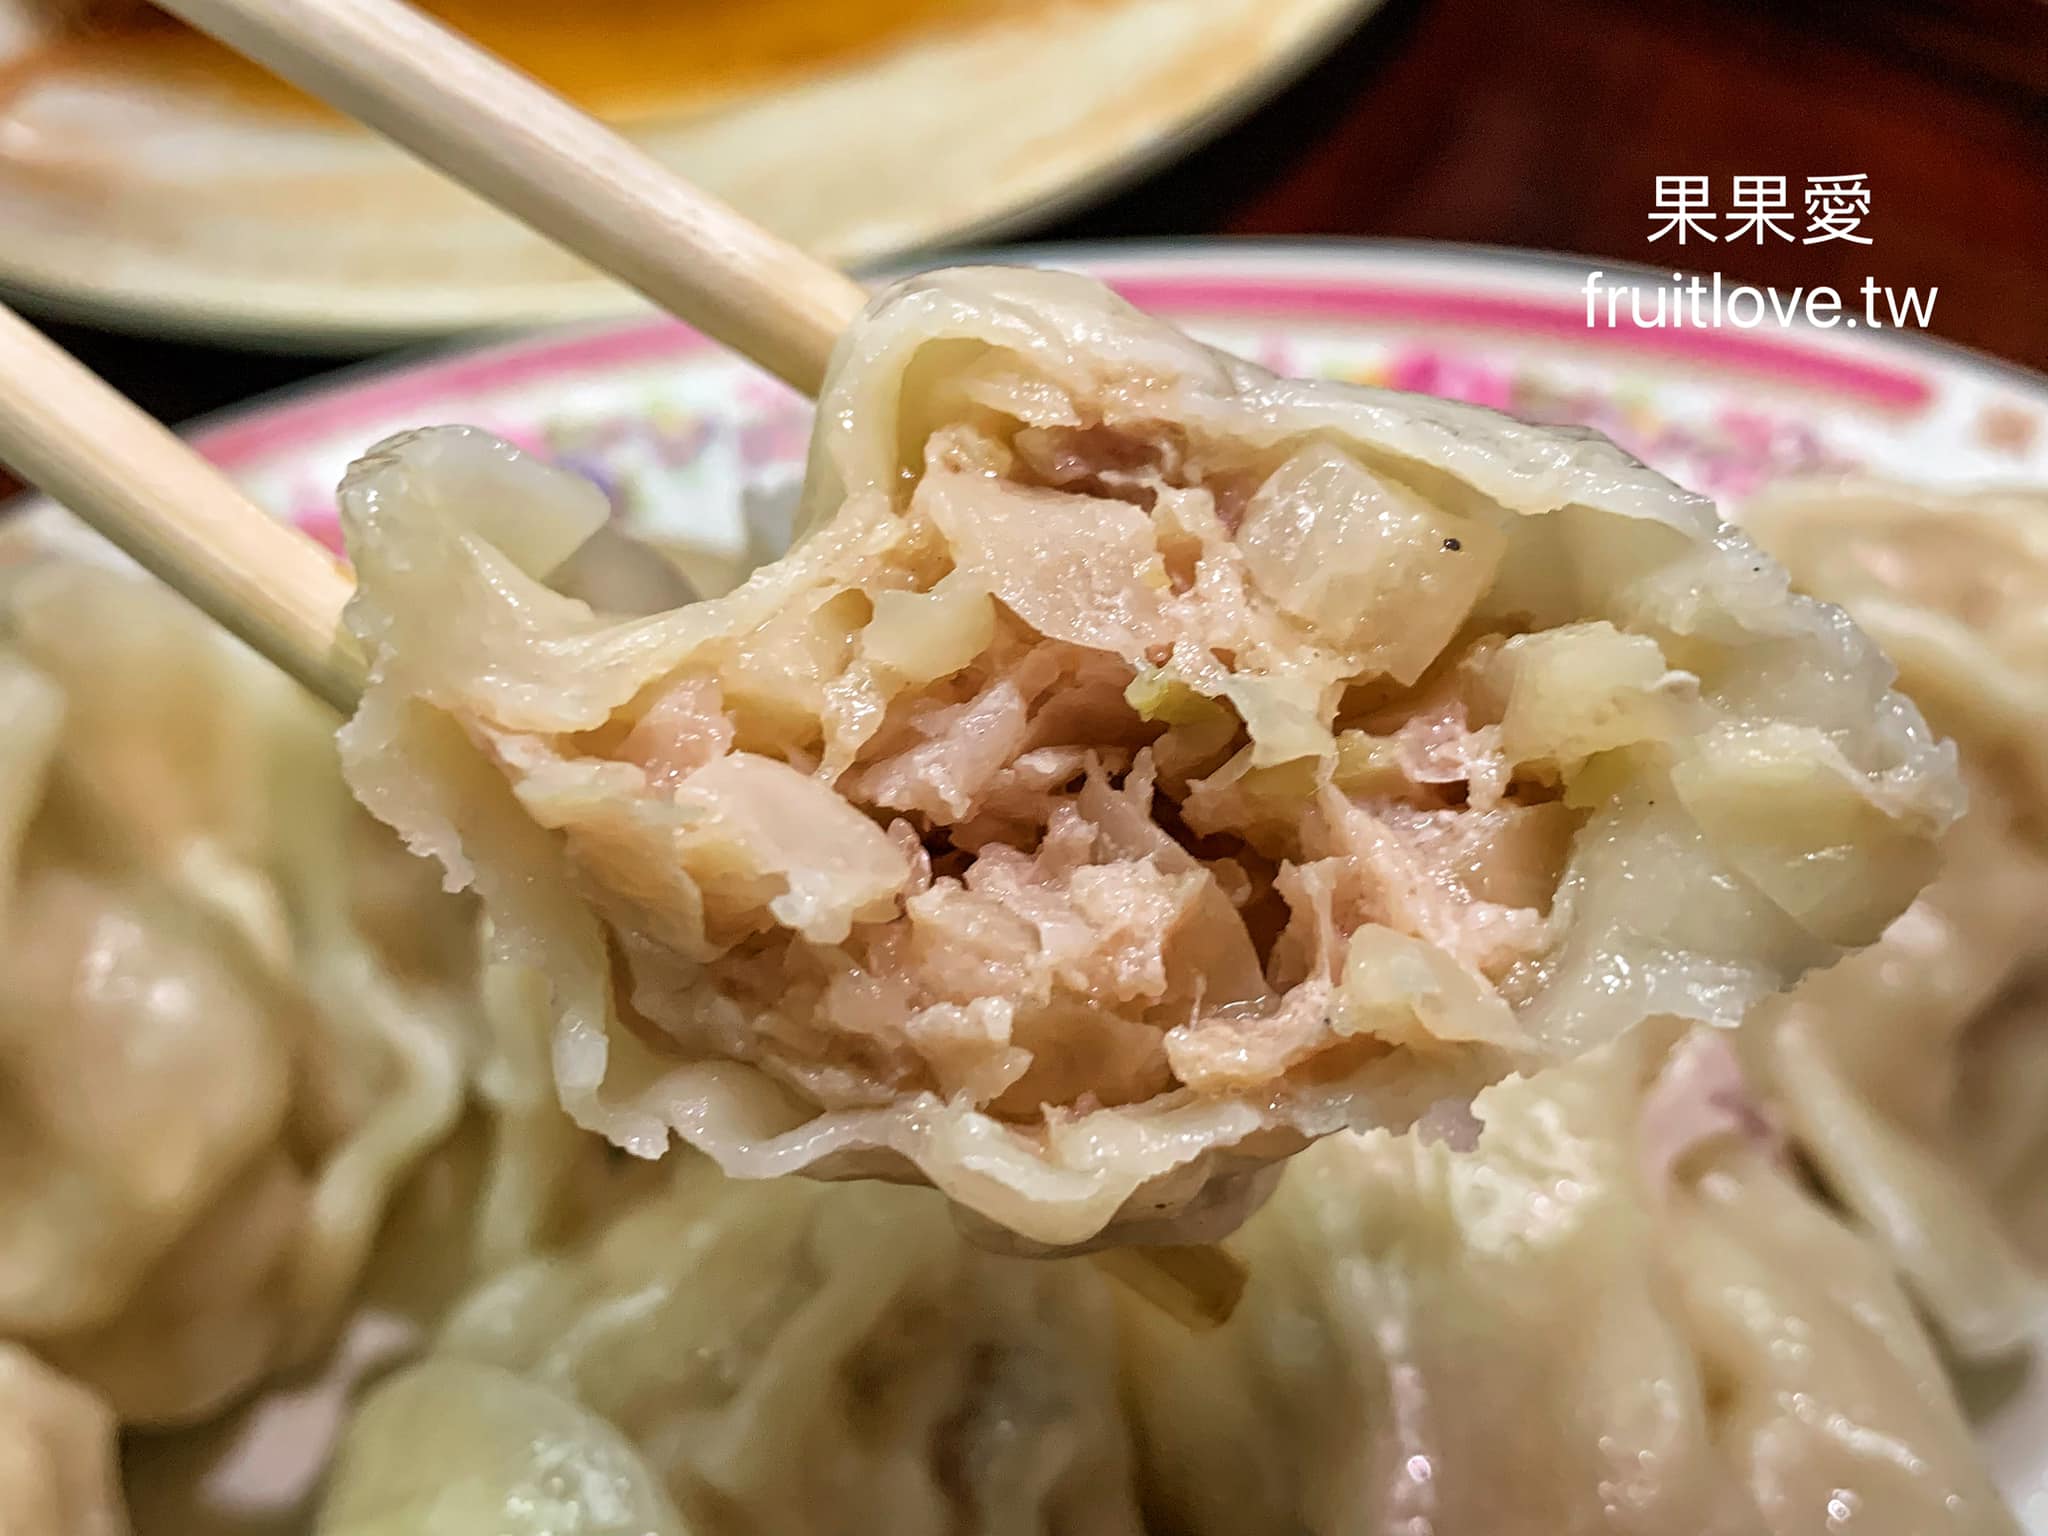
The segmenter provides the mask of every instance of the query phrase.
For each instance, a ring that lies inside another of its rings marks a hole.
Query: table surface
[[[1212,145],[1123,193],[1039,232],[1047,240],[1207,234],[1350,234],[1486,243],[1663,263],[1667,246],[1648,243],[1657,176],[1710,175],[1718,194],[1734,175],[1785,175],[1794,190],[1810,175],[1862,172],[1872,192],[1866,246],[1844,243],[1689,246],[1688,265],[1719,267],[1731,282],[1859,288],[1866,274],[1885,284],[1939,288],[1931,332],[2048,371],[2048,0],[1394,0],[1292,88]],[[238,352],[119,336],[68,325],[51,331],[159,417],[173,422],[336,367],[343,359]]]

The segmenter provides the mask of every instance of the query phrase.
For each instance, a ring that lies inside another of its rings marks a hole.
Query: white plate
[[[472,12],[530,12],[558,46],[536,47],[535,68],[569,70],[561,51],[664,49],[672,84],[660,95],[612,109],[631,136],[656,156],[780,234],[849,266],[1025,226],[1173,155],[1260,101],[1382,0],[699,0],[686,8],[651,0],[460,0]],[[0,284],[63,312],[151,331],[348,347],[619,314],[632,304],[624,291],[383,142],[345,122],[294,109],[222,84],[234,76],[131,41],[51,51],[29,13],[41,0],[0,0]],[[879,27],[886,34],[807,62],[745,71],[744,53],[802,42],[802,30],[762,35],[766,16],[782,29]],[[637,12],[645,38],[618,21]]]

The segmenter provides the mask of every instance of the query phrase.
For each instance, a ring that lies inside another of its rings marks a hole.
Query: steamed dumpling
[[[484,895],[505,950],[551,976],[561,1097],[580,1122],[647,1156],[679,1134],[737,1174],[918,1177],[1029,1243],[1216,1235],[1243,1217],[1255,1170],[1340,1127],[1399,1126],[1514,1069],[1572,1057],[1655,1013],[1720,1023],[1882,929],[1916,891],[1958,799],[1950,760],[1841,612],[1788,594],[1783,573],[1693,499],[1599,440],[1423,398],[1282,380],[1201,347],[1071,274],[985,270],[923,276],[881,296],[844,339],[821,402],[798,547],[724,598],[640,620],[609,620],[541,583],[605,515],[595,489],[472,433],[420,433],[379,447],[349,474],[341,498],[375,680],[343,743],[351,781],[370,807]]]
[[[456,1120],[473,1007],[474,921],[347,800],[319,708],[161,589],[123,574],[16,553],[0,573],[0,701],[9,722],[0,773],[0,1330],[105,1396],[123,1423],[172,1424],[203,1418],[324,1345],[362,1268],[391,1192]]]
[[[1824,1180],[1894,1261],[1953,1346],[1967,1357],[2003,1352],[2029,1336],[2048,1308],[2048,723],[2048,495],[2014,493],[1947,496],[1869,482],[1785,486],[1752,502],[1743,520],[1806,589],[1845,606],[1900,664],[1902,682],[1936,723],[1956,737],[1970,784],[1970,811],[1945,844],[1943,872],[1876,945],[1765,1007],[1744,1033],[1745,1047]]]
[[[569,1399],[506,1371],[451,1358],[412,1366],[374,1391],[354,1420],[333,1473],[333,1492],[319,1520],[319,1536],[681,1536],[690,1536],[644,1461],[619,1432]]]
[[[1743,1047],[1820,1177],[1888,1254],[1952,1345],[1967,1358],[2004,1352],[2029,1338],[2048,1306],[2048,1100],[2048,849],[2033,841],[1996,784],[1974,782],[1971,811],[1946,843],[1947,868],[1878,944],[1758,1010],[1743,1030]]]
[[[320,1526],[322,1536],[494,1536],[504,1529],[625,1531],[631,1517],[698,1536],[939,1536],[1138,1536],[1128,1441],[1120,1415],[1107,1283],[1083,1265],[997,1257],[965,1244],[931,1191],[882,1187],[829,1188],[794,1180],[738,1185],[699,1158],[675,1158],[665,1193],[632,1206],[584,1242],[508,1267],[454,1309],[429,1359],[372,1391],[350,1432]],[[536,1497],[556,1523],[535,1518]]]
[[[136,1437],[124,1448],[123,1475],[135,1524],[151,1536],[306,1536],[358,1397],[425,1347],[439,1318],[470,1288],[545,1249],[567,1247],[661,1186],[669,1165],[628,1158],[568,1120],[555,1100],[544,1048],[549,1024],[530,977],[501,968],[483,976],[480,999],[490,1041],[473,1067],[469,1108],[451,1136],[427,1153],[389,1203],[336,1340],[315,1362],[271,1382],[233,1411],[181,1432]],[[498,1405],[468,1422],[469,1438],[440,1441],[441,1460],[347,1476],[368,1501],[350,1516],[404,1530],[407,1521],[487,1517],[463,1492],[516,1499],[543,1531],[563,1506],[526,1503],[530,1485],[504,1473],[505,1434],[561,1434],[577,1450],[581,1410],[543,1411],[536,1424],[526,1405],[547,1397],[538,1387],[525,1395],[497,1392]],[[597,1520],[607,1508],[642,1509],[599,1497],[598,1485],[582,1479],[576,1498],[590,1498],[584,1519]],[[434,1414],[446,1393],[431,1385],[414,1400]],[[387,1436],[368,1426],[356,1435],[375,1446]],[[542,1458],[535,1466],[566,1472],[567,1462]],[[458,1377],[446,1392],[464,1391],[474,1372]],[[463,1466],[475,1467],[474,1482],[462,1484]]]
[[[1234,1318],[1214,1333],[1191,1336],[1130,1308],[1131,1385],[1149,1498],[1167,1529],[1193,1536],[1270,1532],[1349,1536],[1415,1531],[1441,1536],[1809,1536],[1836,1529],[1903,1536],[2013,1532],[1934,1353],[1883,1258],[1821,1208],[1773,1153],[1773,1135],[1721,1037],[1699,1031],[1668,1053],[1648,1029],[1579,1063],[1489,1089],[1476,1104],[1483,1126],[1474,1152],[1383,1134],[1333,1137],[1291,1162],[1279,1192],[1234,1241],[1253,1277]]]

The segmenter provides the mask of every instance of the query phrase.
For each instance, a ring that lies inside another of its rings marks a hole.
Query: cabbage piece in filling
[[[1719,1022],[1874,933],[1910,899],[1956,800],[1951,761],[1839,611],[1788,594],[1782,573],[1691,498],[1604,443],[1422,398],[1279,380],[1201,347],[1071,275],[972,271],[922,278],[879,299],[843,344],[822,402],[798,547],[727,597],[644,619],[602,616],[541,582],[604,514],[592,490],[475,433],[422,433],[384,445],[353,470],[342,495],[376,681],[343,746],[366,803],[485,894],[504,955],[547,972],[560,1021],[554,1058],[565,1103],[582,1122],[651,1155],[676,1131],[740,1174],[922,1176],[995,1225],[1037,1243],[1216,1234],[1243,1216],[1252,1170],[1338,1128],[1404,1124],[1513,1070],[1572,1055],[1655,1013]]]

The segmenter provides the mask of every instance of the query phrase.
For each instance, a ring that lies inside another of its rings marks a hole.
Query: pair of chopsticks
[[[861,287],[686,183],[580,109],[399,0],[157,0],[166,10],[388,137],[545,235],[809,395],[817,393],[835,342],[866,300]],[[344,715],[355,709],[365,682],[364,657],[340,622],[352,580],[323,547],[261,509],[182,442],[6,308],[0,305],[0,458]],[[1243,1270],[1219,1247],[1112,1250],[1094,1256],[1105,1272],[1191,1328],[1227,1319],[1243,1286]]]

